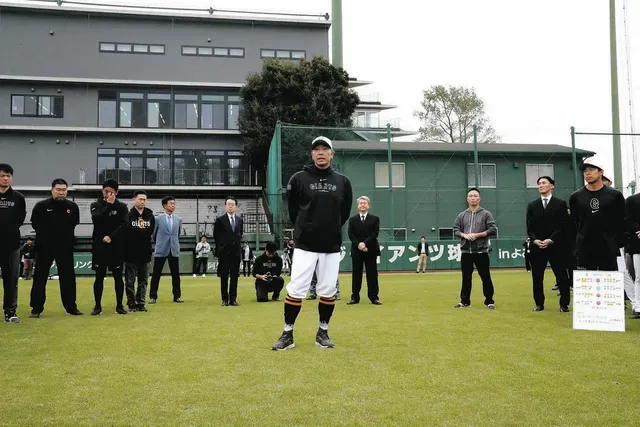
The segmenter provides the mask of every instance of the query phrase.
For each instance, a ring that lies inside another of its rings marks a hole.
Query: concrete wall
[[[250,72],[258,71],[262,65],[260,48],[277,49],[305,50],[307,60],[316,55],[328,56],[328,28],[315,26],[271,25],[256,23],[223,23],[214,21],[204,22],[164,18],[150,18],[121,16],[111,17],[96,15],[64,15],[60,13],[30,12],[0,8],[0,74],[14,75],[144,80],[243,83]],[[165,55],[100,53],[99,42],[165,44]],[[246,49],[244,58],[182,56],[181,45],[212,47],[238,47]]]

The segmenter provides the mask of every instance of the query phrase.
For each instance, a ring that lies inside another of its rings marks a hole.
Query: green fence
[[[378,267],[379,271],[408,271],[415,270],[418,262],[417,242],[385,241],[380,242],[381,250]],[[500,239],[491,241],[492,250],[490,254],[491,266],[495,268],[524,268],[524,254],[523,241],[516,239]],[[428,270],[455,270],[460,268],[460,245],[456,240],[428,241],[429,249]],[[80,252],[75,254],[75,270],[77,275],[92,275],[91,264],[91,253]],[[340,272],[351,272],[350,242],[344,242],[341,253]],[[183,274],[191,274],[193,270],[193,254],[189,252],[182,252],[180,258],[180,269]],[[210,256],[208,272],[214,272],[216,263],[214,259]],[[56,275],[57,269],[54,263],[51,273]],[[165,264],[164,273],[169,273],[168,264]],[[262,252],[256,251],[256,256]]]

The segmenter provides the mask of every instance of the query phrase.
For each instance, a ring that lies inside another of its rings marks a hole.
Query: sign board
[[[624,292],[623,273],[615,271],[592,271],[578,270],[574,272],[573,289],[573,328],[583,330],[617,331],[624,332],[625,328]]]

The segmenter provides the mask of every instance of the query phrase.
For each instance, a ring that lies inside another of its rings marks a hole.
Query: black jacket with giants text
[[[287,186],[288,208],[291,221],[295,224],[294,229],[295,248],[318,253],[339,253],[342,242],[342,227],[348,220],[353,198],[351,182],[346,176],[336,172],[331,166],[327,169],[319,169],[314,166],[305,166],[302,171],[295,173],[291,178]]]
[[[126,235],[125,262],[133,263],[137,264],[150,262],[152,255],[152,236],[155,224],[155,217],[152,210],[145,207],[141,214],[134,206],[128,213]]]

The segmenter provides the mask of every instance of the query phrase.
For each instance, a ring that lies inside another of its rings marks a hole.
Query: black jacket
[[[256,277],[256,275],[263,275],[270,271],[272,276],[280,276],[282,272],[283,262],[281,257],[276,253],[271,257],[269,257],[264,253],[256,258],[254,265],[253,276]]]
[[[77,204],[67,199],[61,201],[57,201],[52,198],[48,198],[37,203],[32,210],[31,219],[32,226],[36,232],[36,239],[35,244],[37,252],[53,254],[59,251],[72,252],[75,241],[75,227],[79,224],[80,220],[79,209]]]
[[[640,254],[640,240],[637,236],[636,233],[640,231],[640,193],[629,197],[625,200],[626,220],[627,243],[626,252],[630,254]]]
[[[20,248],[20,228],[24,223],[26,215],[26,205],[24,196],[19,192],[10,187],[4,194],[0,194],[0,252],[5,252],[14,250]]]
[[[131,263],[137,264],[150,262],[152,255],[152,236],[155,225],[155,217],[153,211],[145,207],[141,215],[134,206],[128,213],[127,225],[125,235],[126,244],[125,253],[125,261]]]
[[[109,204],[101,198],[91,204],[90,208],[93,225],[94,225],[92,237],[92,266],[94,269],[105,265],[114,265],[121,264],[124,260],[125,232],[127,224],[128,214],[128,210],[126,204],[116,199],[113,204]],[[102,242],[105,236],[109,236],[113,240],[109,243]]]
[[[567,209],[567,203],[563,200],[552,195],[545,210],[541,197],[529,203],[526,214],[527,234],[530,239],[530,249],[535,252],[541,250],[533,243],[536,239],[542,241],[549,239],[554,242],[549,248],[561,250],[565,250],[569,242],[568,232],[569,230],[569,217]]]
[[[575,236],[574,255],[578,258],[590,256],[605,256],[613,258],[619,256],[619,248],[625,245],[625,198],[619,191],[604,185],[599,191],[591,191],[584,187],[572,194],[569,203],[573,235]]]
[[[422,243],[420,240],[416,246],[416,250],[419,256],[420,254],[421,256],[421,247]],[[429,256],[429,245],[426,241],[424,242],[425,246],[425,254],[428,258]]]
[[[33,243],[30,244],[26,243],[22,246],[20,253],[24,256],[24,259],[33,259],[35,256],[35,244]]]
[[[332,167],[323,170],[312,166],[305,166],[302,171],[295,173],[291,178],[287,186],[288,208],[290,218],[294,225],[294,238],[296,249],[320,253],[333,253],[340,252],[342,241],[342,227],[348,220],[353,198],[351,182],[346,176],[334,171]]]
[[[360,212],[350,218],[348,222],[348,234],[349,238],[352,243],[351,254],[352,258],[355,254],[365,256],[372,256],[377,257],[380,253],[379,244],[377,239],[379,232],[379,227],[380,221],[378,217],[369,213],[366,215],[364,223],[362,222]],[[363,242],[366,246],[368,250],[367,252],[360,251],[358,248],[359,242]]]
[[[241,257],[241,241],[243,233],[243,220],[239,215],[235,214],[235,218],[236,224],[235,231],[232,229],[228,214],[226,212],[215,219],[213,232],[215,245],[215,255],[217,258],[226,256]]]

